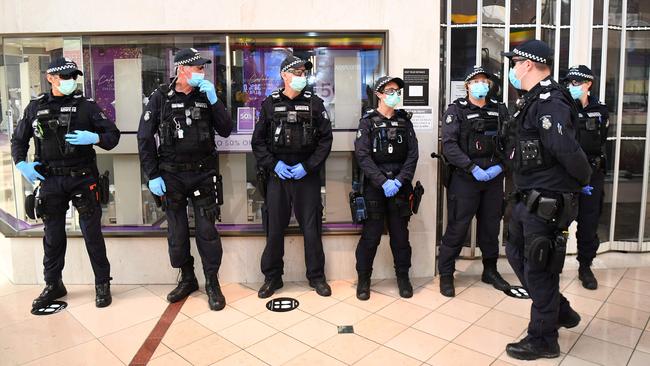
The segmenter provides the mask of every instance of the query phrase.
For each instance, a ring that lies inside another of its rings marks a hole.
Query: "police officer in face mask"
[[[584,194],[579,197],[578,225],[576,237],[578,246],[579,277],[584,288],[595,290],[599,284],[590,268],[600,243],[597,232],[604,194],[605,160],[605,146],[607,139],[609,123],[609,113],[606,105],[594,97],[589,95],[594,79],[592,71],[585,65],[570,67],[565,79],[570,93],[577,105],[579,121],[576,129],[577,138],[591,165],[593,171],[590,182],[584,190]]]
[[[77,90],[77,76],[83,75],[74,61],[66,58],[57,58],[48,65],[47,80],[53,86],[50,93],[40,95],[30,102],[25,110],[23,119],[18,123],[11,140],[12,157],[23,176],[30,182],[42,181],[31,199],[34,206],[27,209],[44,221],[44,273],[46,286],[42,293],[32,303],[33,308],[38,309],[67,294],[62,278],[66,247],[66,214],[70,200],[78,212],[80,225],[95,276],[96,307],[107,307],[112,301],[110,290],[110,265],[106,255],[106,248],[101,229],[101,209],[99,200],[98,173],[93,145],[109,151],[118,144],[120,133],[113,122],[109,120],[97,104]],[[35,154],[33,163],[26,160],[30,138],[34,138]]]
[[[199,288],[194,271],[194,260],[190,253],[190,241],[187,212],[188,198],[192,202],[196,227],[196,241],[202,261],[210,310],[222,310],[226,303],[219,284],[218,275],[222,257],[222,244],[214,222],[220,217],[220,206],[223,202],[221,178],[218,167],[218,157],[215,144],[215,132],[224,137],[230,136],[234,124],[223,102],[217,98],[214,85],[204,78],[204,66],[212,62],[202,57],[198,50],[190,48],[181,50],[173,57],[177,73],[170,85],[162,85],[153,92],[141,118],[138,133],[138,140],[141,165],[147,178],[149,188],[165,210],[168,223],[168,247],[172,268],[180,268],[180,279],[177,287],[167,295],[168,302],[178,302]],[[156,146],[155,134],[161,142]]]
[[[403,80],[397,77],[385,76],[378,79],[373,89],[379,101],[378,108],[369,111],[360,119],[355,146],[355,155],[364,177],[363,190],[368,218],[364,221],[362,234],[356,250],[358,280],[356,297],[361,300],[368,300],[370,296],[372,266],[385,224],[387,222],[400,297],[409,298],[413,296],[413,290],[408,274],[411,263],[411,247],[409,241],[408,223],[412,212],[410,200],[413,194],[412,182],[418,159],[418,142],[410,118],[410,114],[400,109],[394,109],[400,101],[401,90],[404,86]]]
[[[566,89],[555,82],[550,76],[552,51],[545,42],[533,40],[523,43],[504,55],[510,59],[509,80],[514,87],[525,92],[516,103],[517,110],[507,125],[508,141],[505,154],[514,171],[515,195],[506,248],[507,257],[516,274],[532,299],[531,317],[527,336],[519,342],[508,344],[506,348],[507,354],[514,358],[528,360],[559,357],[558,327],[572,328],[578,325],[580,317],[570,306],[569,302],[559,291],[559,276],[563,267],[566,251],[567,228],[578,214],[578,195],[590,179],[591,167],[576,138],[578,115],[571,97]]]
[[[325,279],[324,267],[325,261],[321,238],[322,216],[321,187],[319,174],[330,152],[333,140],[330,122],[322,100],[305,87],[307,83],[306,74],[313,64],[290,55],[281,64],[280,73],[285,86],[273,92],[262,104],[259,119],[255,127],[251,142],[253,151],[259,168],[268,173],[265,185],[265,204],[263,208],[267,243],[261,258],[261,268],[266,280],[257,293],[260,298],[272,297],[274,291],[282,287],[284,243],[284,230],[288,226],[292,209],[303,233],[305,249],[306,273],[310,285],[320,296],[331,296],[331,289]]]
[[[484,270],[481,278],[483,282],[493,285],[496,289],[503,290],[510,286],[497,271],[497,261],[499,254],[499,244],[498,233],[503,212],[503,172],[502,149],[499,143],[499,134],[500,126],[509,116],[504,104],[486,97],[493,84],[490,74],[481,67],[476,66],[464,78],[468,96],[456,100],[448,108],[443,117],[442,134],[443,153],[453,170],[448,186],[447,200],[448,212],[448,224],[439,249],[438,262],[440,277],[440,293],[451,298],[455,295],[453,276],[455,269],[455,261],[460,253],[473,217],[477,216],[478,225],[477,240],[482,253]]]

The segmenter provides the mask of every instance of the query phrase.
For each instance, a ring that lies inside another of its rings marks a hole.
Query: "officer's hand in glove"
[[[73,145],[91,145],[99,142],[99,135],[96,133],[84,130],[75,130],[74,133],[70,133],[65,135],[66,142],[67,142]]]
[[[592,194],[593,187],[589,185],[582,187],[581,192],[583,194],[589,196],[593,195]]]
[[[278,161],[274,169],[275,173],[282,179],[292,179],[293,175],[291,171],[289,166],[282,161]]]
[[[382,186],[384,193],[386,197],[391,197],[395,195],[399,190],[399,188],[395,182],[395,180],[390,180],[389,178]]]
[[[485,171],[489,176],[489,180],[491,180],[493,179],[503,172],[503,167],[502,169],[501,165],[496,165],[492,166]]]
[[[148,186],[151,192],[156,195],[162,197],[166,192],[166,186],[164,181],[162,177],[158,177],[154,179],[148,181]]]
[[[397,179],[394,179],[394,181],[397,187],[400,188],[402,187],[402,183]]]
[[[475,166],[472,170],[471,172],[475,179],[479,181],[487,181],[491,179],[489,174],[484,170],[478,166]]]
[[[204,93],[205,93],[210,103],[214,105],[217,101],[218,99],[216,93],[216,91],[214,86],[210,81],[203,79],[199,84],[199,90]]]
[[[28,162],[22,161],[16,164],[17,168],[25,178],[33,184],[37,179],[44,180],[46,179],[35,170],[35,166],[42,165],[38,162]]]
[[[290,171],[293,176],[294,179],[298,180],[303,178],[307,173],[304,167],[301,163],[300,163],[293,166],[289,167]]]

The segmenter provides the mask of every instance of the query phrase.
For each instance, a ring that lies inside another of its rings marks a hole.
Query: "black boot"
[[[209,305],[210,309],[214,311],[218,311],[223,309],[226,305],[226,301],[224,296],[221,290],[217,274],[210,275],[206,274],[206,283],[205,287]]]
[[[587,289],[593,290],[597,289],[598,285],[597,280],[590,267],[590,264],[583,264],[581,263],[579,267],[578,277],[581,282],[583,287]]]
[[[176,288],[167,295],[167,299],[170,303],[174,303],[179,301],[190,295],[193,292],[198,290],[198,282],[194,272],[193,264],[192,264],[181,267],[181,277],[178,284]]]
[[[268,298],[274,294],[275,290],[279,289],[283,287],[283,283],[281,277],[276,277],[278,278],[267,279],[261,287],[258,292],[258,298]]]
[[[61,279],[53,282],[47,282],[44,289],[41,293],[37,298],[33,300],[32,307],[33,309],[37,309],[42,308],[48,306],[52,302],[66,295],[67,295],[67,291]]]
[[[454,279],[453,275],[441,275],[440,278],[440,292],[443,296],[450,297],[454,297],[455,295]]]
[[[525,360],[533,360],[541,358],[555,358],[560,356],[560,348],[557,342],[553,345],[549,345],[544,342],[533,342],[527,337],[516,343],[511,343],[506,346],[506,351],[509,356],[516,359]]]
[[[399,293],[402,298],[411,298],[413,295],[413,288],[408,276],[408,274],[398,274],[397,277],[397,282]]]
[[[112,298],[110,288],[110,282],[95,285],[96,293],[96,297],[95,302],[97,308],[101,308],[109,306],[112,302]]]
[[[507,290],[511,286],[508,282],[504,280],[497,270],[497,265],[496,267],[497,259],[495,258],[493,259],[483,259],[483,263],[484,269],[481,278],[482,282],[493,285],[494,288],[501,291]]]
[[[569,307],[567,312],[560,312],[558,318],[558,328],[561,327],[567,328],[567,329],[575,327],[578,325],[581,319],[580,315],[576,311]]]
[[[356,297],[360,300],[365,301],[370,298],[371,274],[369,273],[358,273],[358,280],[356,293]]]
[[[314,288],[318,295],[325,297],[331,296],[331,288],[324,278],[320,279],[314,280],[310,280],[309,283],[310,287]]]

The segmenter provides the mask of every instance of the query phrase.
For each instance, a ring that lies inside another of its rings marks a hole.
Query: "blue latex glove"
[[[293,175],[291,171],[289,166],[282,161],[278,161],[274,169],[275,173],[282,179],[292,179]]]
[[[158,177],[154,179],[148,181],[148,186],[151,192],[156,195],[162,197],[166,192],[166,186],[164,181],[162,177]]]
[[[395,195],[399,190],[399,188],[395,182],[395,180],[390,180],[389,178],[382,186],[384,193],[386,197],[391,197]]]
[[[472,174],[477,181],[487,181],[491,179],[488,173],[484,170],[478,166],[476,166],[471,170]]]
[[[66,142],[67,142],[73,145],[91,145],[99,142],[99,135],[96,133],[84,130],[75,130],[74,133],[70,133],[65,135]]]
[[[593,187],[589,185],[582,187],[581,192],[583,194],[589,196],[593,195],[592,194]]]
[[[496,165],[492,166],[484,171],[490,176],[489,180],[491,180],[493,179],[503,172],[503,167],[502,169],[501,165]]]
[[[214,86],[210,81],[203,79],[199,84],[199,90],[204,93],[205,93],[208,99],[213,106],[218,100],[216,93],[216,91]]]
[[[28,162],[22,161],[18,163],[17,162],[16,167],[21,173],[28,181],[33,184],[37,179],[44,180],[46,179],[35,170],[35,166],[42,165],[38,162]]]
[[[293,176],[294,179],[299,180],[303,178],[307,173],[302,164],[303,163],[300,163],[293,166],[289,167],[290,171]]]
[[[402,183],[397,179],[394,179],[394,181],[397,187],[400,188],[402,187]]]

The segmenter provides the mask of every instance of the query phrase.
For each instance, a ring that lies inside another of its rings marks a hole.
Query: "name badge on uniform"
[[[488,115],[495,116],[499,116],[499,113],[495,111],[488,111]]]
[[[60,112],[65,113],[72,113],[76,112],[76,107],[74,106],[65,106],[60,108]]]
[[[42,110],[38,110],[37,112],[37,116],[49,115],[50,114],[50,110],[49,109],[46,109]]]
[[[195,102],[195,106],[199,108],[208,108],[207,103],[199,102]]]
[[[303,105],[296,105],[295,108],[296,111],[310,111],[309,106]]]
[[[172,103],[171,107],[174,109],[184,109],[184,103]]]
[[[287,111],[287,107],[285,106],[276,106],[274,109],[275,112],[282,112]]]
[[[469,116],[468,114],[466,118],[469,119],[473,119],[479,117],[479,114],[470,114]]]
[[[602,116],[600,112],[590,112],[586,114],[590,117],[600,117]]]

